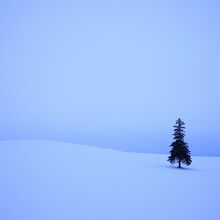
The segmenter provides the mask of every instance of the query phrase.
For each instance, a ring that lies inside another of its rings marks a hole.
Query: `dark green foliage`
[[[168,160],[171,164],[175,163],[179,163],[178,164],[179,169],[181,167],[181,163],[188,165],[190,165],[192,161],[191,159],[190,152],[188,145],[185,141],[184,143],[185,132],[184,129],[185,129],[184,125],[185,125],[183,121],[182,122],[180,118],[176,121],[176,125],[174,127],[174,132],[173,137],[174,135],[174,140],[170,146],[171,148],[170,153],[170,157],[169,155]]]

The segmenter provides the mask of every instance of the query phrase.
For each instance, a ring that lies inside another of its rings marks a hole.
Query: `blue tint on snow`
[[[136,219],[141,220],[195,220],[217,220],[219,215],[219,191],[220,169],[220,157],[208,157],[194,156],[192,165],[188,168],[179,169],[174,166],[167,167],[167,155],[159,154],[130,153],[81,145],[51,141],[25,141],[0,141],[0,212],[0,219],[5,220],[76,220],[132,220]]]

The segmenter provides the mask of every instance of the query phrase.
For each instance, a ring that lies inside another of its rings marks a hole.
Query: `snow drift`
[[[125,220],[165,220],[183,220],[188,219],[197,220],[215,220],[220,219],[219,202],[220,190],[220,157],[192,157],[194,163],[188,168],[180,169],[170,166],[166,161],[168,155],[163,155],[121,152],[107,149],[57,142],[28,140],[30,141],[0,141],[0,219],[5,220]]]

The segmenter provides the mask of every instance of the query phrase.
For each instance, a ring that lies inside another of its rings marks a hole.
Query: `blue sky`
[[[220,69],[219,62],[220,40],[220,3],[216,1],[142,1],[138,0],[126,1],[115,0],[109,1],[41,1],[23,1],[8,0],[0,2],[0,98],[1,102],[0,115],[0,140],[11,139],[42,138],[69,141],[76,143],[89,144],[125,150],[164,153],[169,151],[168,147],[172,139],[172,127],[179,116],[186,122],[186,138],[194,155],[220,155],[220,119],[219,115],[220,99],[219,95]]]

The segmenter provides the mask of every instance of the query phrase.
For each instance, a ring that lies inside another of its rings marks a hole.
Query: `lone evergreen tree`
[[[187,143],[185,141],[184,143],[185,130],[184,132],[185,126],[184,128],[185,123],[179,118],[174,126],[174,130],[173,137],[174,135],[174,140],[170,146],[171,148],[170,153],[170,157],[169,155],[168,160],[171,164],[176,163],[178,163],[178,168],[181,168],[181,163],[186,164],[187,166],[191,164],[192,160],[191,161],[190,151]]]

